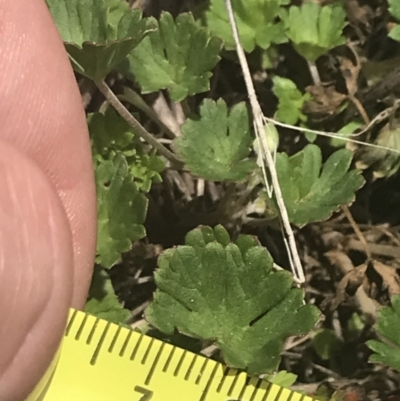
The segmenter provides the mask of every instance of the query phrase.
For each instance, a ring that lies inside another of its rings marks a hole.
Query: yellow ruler
[[[250,378],[244,373],[240,373],[212,360],[150,337],[73,309],[70,316],[57,365],[43,392],[36,400],[43,401],[208,401],[314,401],[312,398],[257,378]]]

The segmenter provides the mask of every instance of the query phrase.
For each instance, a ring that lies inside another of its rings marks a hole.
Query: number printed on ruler
[[[256,377],[250,378],[244,373],[240,373],[212,360],[134,331],[105,321],[79,311],[71,311],[59,362],[56,370],[41,401],[69,401],[73,399],[85,401],[219,401],[312,401],[312,398],[267,382]]]

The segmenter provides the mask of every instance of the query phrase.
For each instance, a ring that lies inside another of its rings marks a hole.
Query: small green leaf
[[[95,160],[95,166],[97,190],[98,210],[98,234],[96,258],[96,262],[107,268],[112,266],[119,260],[121,253],[129,250],[133,242],[143,238],[146,234],[143,224],[145,220],[147,209],[147,200],[145,196],[140,193],[129,171],[129,167],[124,156],[120,153],[115,155],[112,160],[105,160],[98,156]]]
[[[268,382],[273,383],[277,385],[285,388],[289,388],[291,386],[295,383],[297,379],[297,375],[294,374],[285,370],[283,370],[276,373],[269,375],[265,378]]]
[[[134,134],[133,130],[125,120],[112,108],[108,108],[105,114],[99,113],[93,113],[88,115],[88,122],[90,134],[92,142],[92,148],[94,157],[99,155],[104,159],[112,159],[118,151],[123,153],[129,166],[129,170],[135,182],[139,189],[145,192],[149,191],[153,182],[157,183],[161,181],[161,173],[165,166],[161,158],[156,155],[154,151],[148,152],[144,152],[142,144]]]
[[[92,278],[91,286],[90,287],[88,300],[85,306],[85,312],[92,314],[102,319],[115,323],[124,323],[131,316],[130,312],[122,307],[115,293],[109,276],[105,270],[100,266],[95,266],[95,269]]]
[[[391,13],[394,18],[400,21],[400,4],[398,0],[388,0],[389,8],[389,12]]]
[[[390,31],[388,36],[392,39],[400,42],[400,26],[399,24],[390,30]]]
[[[256,46],[266,49],[270,47],[272,43],[278,44],[286,42],[287,38],[284,32],[284,27],[282,22],[277,20],[281,7],[290,3],[290,0],[233,0],[232,5],[238,28],[241,43],[246,52],[252,52]],[[214,35],[220,38],[224,41],[225,47],[229,50],[235,49],[235,45],[224,1],[218,0],[211,0],[210,7],[205,15],[208,27]]]
[[[200,107],[200,119],[189,119],[182,127],[183,136],[178,138],[174,142],[174,148],[184,163],[192,173],[205,179],[217,181],[229,180],[234,181],[244,179],[255,167],[255,163],[248,159],[252,142],[252,138],[250,134],[250,124],[248,112],[244,102],[235,105],[228,114],[227,104],[221,99],[216,102],[207,98]]]
[[[155,92],[162,89],[168,89],[171,97],[174,101],[180,101],[189,96],[209,90],[209,80],[212,75],[211,71],[219,61],[219,55],[222,45],[221,39],[211,38],[209,32],[196,24],[191,14],[179,14],[175,21],[170,13],[162,12],[159,22],[151,17],[147,23],[154,29],[131,53],[128,58],[129,66],[124,66],[140,85],[143,93]]]
[[[273,91],[279,100],[278,107],[275,117],[280,122],[292,125],[296,124],[299,121],[304,122],[308,119],[302,112],[302,108],[305,102],[312,97],[308,94],[303,95],[297,88],[294,82],[289,79],[277,76],[273,77]]]
[[[284,11],[280,12],[285,24],[286,33],[293,44],[298,53],[308,60],[313,62],[323,54],[336,47],[345,43],[346,39],[342,36],[342,32],[346,24],[345,20],[346,16],[346,12],[341,4],[337,3],[321,6],[314,2],[304,2],[300,7],[294,6],[290,7],[289,12]]]
[[[322,167],[322,157],[320,147],[310,144],[300,152],[291,157],[284,153],[277,154],[276,167],[284,201],[288,212],[290,221],[298,226],[303,226],[308,223],[325,220],[342,205],[348,204],[354,200],[356,191],[363,185],[364,181],[359,170],[348,171],[352,158],[352,151],[345,149],[341,149],[332,154]],[[278,213],[275,201],[266,198],[268,205]]]
[[[358,129],[362,128],[362,124],[356,121],[354,121],[349,123],[340,129],[338,132],[344,139],[332,138],[330,140],[331,145],[335,147],[343,147],[347,144],[346,138],[350,138],[354,132]]]
[[[197,228],[188,234],[186,245],[165,251],[159,259],[155,280],[158,288],[154,295],[154,300],[147,309],[145,315],[148,321],[160,330],[170,335],[177,329],[182,333],[197,338],[214,341],[219,346],[228,365],[237,368],[247,369],[249,374],[272,373],[277,368],[285,339],[289,336],[305,334],[312,329],[319,317],[319,312],[314,305],[303,305],[304,293],[301,289],[293,288],[291,273],[284,271],[275,272],[272,268],[273,261],[266,249],[260,246],[253,237],[240,236],[236,243],[226,243],[227,232],[219,225],[214,231],[208,227]]]
[[[115,29],[117,29],[118,25],[118,24],[121,19],[130,9],[129,4],[127,1],[121,0],[105,0],[105,5],[108,9],[108,21],[109,25]]]
[[[375,354],[371,355],[370,362],[375,362],[384,364],[393,368],[400,372],[400,296],[397,295],[392,297],[390,306],[383,307],[378,313],[378,319],[376,325],[376,329],[379,334],[388,340],[388,342],[384,342],[376,340],[371,340],[367,342],[367,344]]]
[[[134,47],[139,44],[149,31],[139,10],[127,10],[124,14],[120,8],[117,12],[109,13],[108,4],[105,0],[46,0],[51,13],[67,49],[73,66],[76,71],[96,81],[102,80],[108,73],[124,60]]]

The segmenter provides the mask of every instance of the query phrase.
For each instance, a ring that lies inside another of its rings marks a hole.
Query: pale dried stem
[[[264,133],[264,117],[260,106],[257,99],[254,87],[244,51],[240,43],[238,31],[232,7],[231,0],[225,0],[225,3],[233,35],[236,45],[236,49],[244,77],[250,103],[253,115],[253,121],[256,135],[264,152],[265,160],[271,177],[272,185],[274,191],[282,223],[287,239],[289,256],[292,266],[294,278],[299,283],[304,283],[305,279],[292,228],[290,224],[287,210],[283,198],[272,154]],[[264,165],[264,178],[266,178],[265,167]]]

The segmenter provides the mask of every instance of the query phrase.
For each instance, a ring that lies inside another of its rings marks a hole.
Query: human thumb
[[[68,310],[71,304],[73,279],[73,250],[70,226],[62,204],[55,189],[36,163],[22,152],[8,143],[0,140],[0,329],[0,401],[23,401],[45,372],[57,349],[65,327]]]

